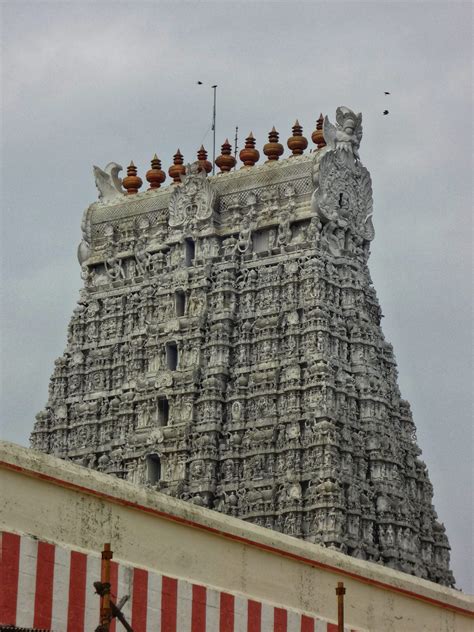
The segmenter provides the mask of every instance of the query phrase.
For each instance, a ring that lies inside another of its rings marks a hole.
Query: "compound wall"
[[[0,443],[2,557],[0,623],[73,632],[91,631],[97,626],[99,602],[91,584],[100,578],[100,552],[105,542],[111,542],[115,557],[112,566],[112,590],[116,596],[130,595],[124,612],[136,632],[317,632],[333,630],[337,615],[336,582],[343,581],[347,590],[345,601],[346,630],[399,631],[471,631],[474,620],[474,599],[456,591],[237,520],[160,494],[138,488],[126,482],[9,443]]]

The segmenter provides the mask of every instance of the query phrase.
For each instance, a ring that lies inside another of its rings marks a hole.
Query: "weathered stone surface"
[[[400,398],[394,354],[380,327],[381,312],[367,265],[370,241],[374,238],[371,178],[357,156],[362,133],[361,118],[346,108],[338,108],[335,127],[325,120],[326,147],[314,153],[211,177],[191,165],[180,184],[128,196],[104,197],[86,210],[82,225],[84,238],[79,250],[84,287],[70,323],[67,350],[55,363],[46,410],[38,414],[31,442],[38,449],[266,527],[448,585],[454,584],[449,567],[449,543],[432,505],[432,487],[418,448],[409,404]]]

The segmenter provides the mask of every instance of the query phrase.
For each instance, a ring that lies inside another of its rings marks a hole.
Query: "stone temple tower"
[[[297,121],[288,145],[293,155],[282,160],[283,147],[274,128],[263,150],[268,160],[260,166],[252,134],[239,155],[244,167],[237,169],[227,140],[216,163],[222,173],[209,177],[211,166],[202,147],[196,162],[185,167],[179,149],[169,172],[174,182],[162,188],[166,176],[156,155],[146,176],[151,188],[139,193],[142,183],[132,162],[122,182],[116,162],[94,170],[100,198],[85,211],[79,255],[84,285],[70,323],[66,352],[56,360],[45,410],[38,414],[31,439],[32,447],[239,518],[447,585],[455,583],[449,567],[449,543],[432,505],[432,486],[418,448],[409,403],[400,398],[394,354],[380,327],[381,312],[368,269],[369,245],[374,236],[371,179],[358,154],[362,134],[361,115],[340,106],[334,125],[321,117],[312,137],[318,148],[304,155],[307,142]]]

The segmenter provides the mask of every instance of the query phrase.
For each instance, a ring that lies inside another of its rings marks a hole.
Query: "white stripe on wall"
[[[148,573],[148,584],[147,607],[147,632],[161,632],[161,602],[162,582],[161,575],[153,573]]]
[[[206,632],[217,632],[219,629],[220,596],[220,593],[215,590],[207,588],[206,611]]]
[[[235,596],[234,609],[234,632],[247,632],[248,606],[248,599],[239,596]]]
[[[131,615],[133,583],[133,569],[129,567],[120,564],[118,567],[117,602],[127,594],[129,598],[123,607],[121,611],[130,625],[131,620]],[[117,630],[122,627],[120,623],[117,623]],[[88,632],[88,630],[84,631]]]
[[[273,632],[274,626],[274,607],[268,604],[262,603],[261,618],[261,632]]]
[[[287,627],[287,632],[301,632],[301,614],[288,610],[287,613],[288,620]]]
[[[66,630],[67,624],[67,617],[69,590],[70,564],[70,551],[56,545],[55,550],[55,559],[53,585],[53,595],[52,620],[51,629],[59,631]]]
[[[20,544],[19,577],[17,607],[17,616],[16,625],[19,627],[33,627],[35,595],[37,557],[38,541],[32,538],[22,535]]]
[[[327,622],[317,619],[315,623],[315,632],[327,632]]]
[[[192,584],[186,581],[181,580],[178,581],[177,594],[177,630],[180,632],[191,632],[192,608]]]
[[[100,598],[96,593],[93,584],[101,579],[101,559],[95,556],[88,555],[87,560],[85,603],[84,631],[86,632],[93,631],[99,625],[100,615]]]

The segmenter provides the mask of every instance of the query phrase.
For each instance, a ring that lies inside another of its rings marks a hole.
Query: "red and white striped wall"
[[[322,619],[229,593],[157,573],[111,562],[111,591],[116,600],[125,595],[131,595],[122,612],[137,632],[337,632],[337,626]],[[49,629],[55,632],[93,632],[99,622],[99,597],[94,593],[93,583],[101,578],[101,561],[99,556],[67,549],[26,536],[2,531],[0,578],[0,624],[12,624],[20,627]],[[114,620],[110,632],[117,632],[122,626]]]

